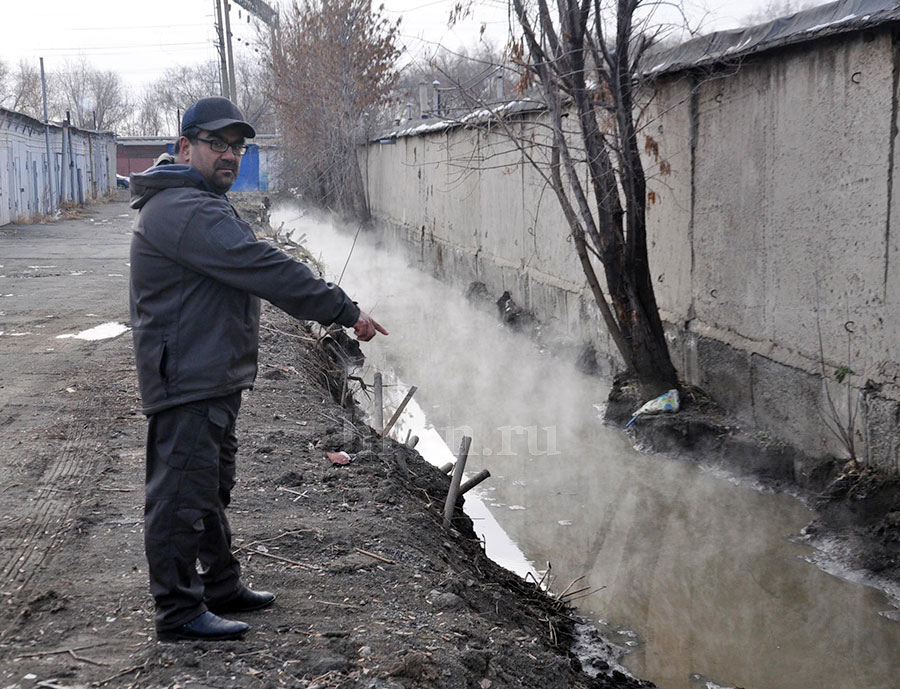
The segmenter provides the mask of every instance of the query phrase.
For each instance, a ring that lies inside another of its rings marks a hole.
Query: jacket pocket
[[[141,395],[144,406],[150,406],[168,398],[170,391],[170,378],[173,361],[173,353],[170,345],[167,331],[158,330],[134,329],[133,334],[135,349],[135,358]]]
[[[167,367],[169,355],[168,345],[168,341],[164,338],[161,344],[159,356],[158,370],[163,390],[166,395],[168,394],[168,380]]]

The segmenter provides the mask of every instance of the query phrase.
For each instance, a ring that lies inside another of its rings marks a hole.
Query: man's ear
[[[190,164],[191,144],[189,139],[185,136],[181,136],[179,140],[179,156],[184,162],[184,164]]]

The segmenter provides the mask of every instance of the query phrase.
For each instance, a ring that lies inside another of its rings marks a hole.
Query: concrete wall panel
[[[686,77],[672,82],[654,94],[642,130],[648,191],[648,217],[649,259],[657,290],[658,305],[670,320],[683,322],[692,318],[692,219],[691,215],[692,143],[692,79]]]
[[[764,229],[768,220],[768,175],[772,144],[766,102],[760,95],[766,93],[767,77],[764,68],[745,66],[730,79],[709,80],[699,85],[697,98],[698,126],[694,186],[694,225],[692,239],[694,255],[693,305],[696,318],[717,328],[732,331],[742,337],[760,339],[764,337],[767,251]]]
[[[831,376],[839,366],[850,366],[851,406],[862,393],[858,446],[875,464],[898,471],[900,388],[900,240],[900,174],[897,163],[898,50],[887,31],[833,37],[759,55],[713,75],[674,74],[659,83],[640,131],[649,193],[648,233],[651,268],[673,360],[684,378],[705,388],[743,422],[812,454],[842,455],[842,445],[830,436],[821,417],[828,410],[820,373],[823,360]],[[610,366],[617,357],[582,273],[556,196],[498,125],[489,131],[458,127],[370,146],[367,176],[373,213],[393,235],[404,238],[426,266],[447,279],[484,282],[494,297],[508,289],[518,303],[532,309],[547,327],[576,343],[590,341]],[[512,123],[539,154],[548,129],[545,116],[532,114]],[[846,407],[846,386],[832,382],[830,391]]]

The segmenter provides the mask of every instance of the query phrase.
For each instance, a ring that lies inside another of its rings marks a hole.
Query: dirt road
[[[279,593],[275,607],[244,617],[254,628],[243,642],[162,644],[155,641],[142,538],[144,418],[140,415],[129,333],[92,340],[89,329],[107,324],[96,336],[115,334],[114,324],[127,324],[128,247],[133,213],[122,200],[89,207],[84,217],[50,224],[0,227],[0,687],[481,687],[646,687],[613,671],[590,679],[566,651],[572,627],[565,608],[485,558],[466,518],[458,518],[451,533],[441,528],[441,507],[448,479],[408,449],[378,438],[335,400],[335,365],[316,349],[310,334],[271,308],[264,313],[260,376],[255,390],[246,394],[241,417],[239,479],[231,511],[247,582]],[[350,466],[334,467],[323,455],[328,450],[345,450],[355,458]]]

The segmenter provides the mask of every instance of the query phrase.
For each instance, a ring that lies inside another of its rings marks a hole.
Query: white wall
[[[49,214],[59,203],[63,137],[63,128],[50,125],[51,172],[53,177],[51,193],[43,123],[24,115],[0,110],[0,225],[31,218],[39,214]],[[69,128],[71,133],[75,184],[73,188],[68,164],[66,168],[66,199],[78,202],[100,197],[115,189],[115,169],[116,159],[115,136],[111,133],[90,132]]]

